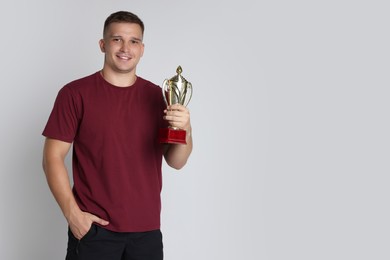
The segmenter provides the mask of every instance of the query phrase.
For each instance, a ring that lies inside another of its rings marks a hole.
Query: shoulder
[[[95,73],[72,81],[66,84],[63,88],[63,89],[67,89],[70,91],[75,91],[80,90],[84,88],[87,88],[92,85],[95,85],[98,80],[98,72],[95,72]]]
[[[160,87],[152,82],[143,78],[138,76],[137,79],[137,83],[145,87],[147,87],[153,89],[159,89]]]
[[[66,84],[58,91],[57,98],[58,102],[68,102],[77,103],[81,101],[83,96],[87,93],[88,93],[88,89],[91,89],[91,85],[92,86],[96,85],[96,79],[97,81],[96,73],[92,74],[72,81]]]
[[[161,89],[160,86],[157,85],[152,82],[141,77],[138,77],[137,80],[137,84],[138,84],[148,91],[158,93],[160,94],[161,93]]]

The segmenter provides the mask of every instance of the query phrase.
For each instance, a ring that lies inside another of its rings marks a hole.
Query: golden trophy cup
[[[169,79],[165,79],[162,86],[162,92],[165,103],[169,106],[173,105],[178,103],[184,106],[187,106],[192,96],[192,84],[185,79],[181,74],[183,69],[179,65],[176,71],[177,75],[176,75]],[[168,126],[170,127],[159,129],[159,143],[167,143],[186,144],[186,131],[172,126]]]

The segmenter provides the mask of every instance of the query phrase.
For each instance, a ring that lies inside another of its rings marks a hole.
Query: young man
[[[69,225],[67,254],[66,259],[111,260],[133,259],[158,260],[163,259],[162,236],[160,230],[160,213],[161,207],[160,196],[162,185],[161,167],[163,156],[169,166],[179,170],[185,165],[192,150],[191,128],[189,111],[184,106],[177,104],[167,107],[164,103],[160,87],[136,75],[136,68],[144,51],[143,37],[144,24],[137,16],[129,12],[122,11],[111,14],[104,23],[103,39],[99,41],[100,48],[105,56],[103,70],[65,85],[59,92],[43,134],[46,138],[43,153],[43,166],[49,186]],[[162,145],[157,142],[158,130],[169,125],[187,130],[186,145]],[[73,189],[71,186],[64,160],[73,142]]]

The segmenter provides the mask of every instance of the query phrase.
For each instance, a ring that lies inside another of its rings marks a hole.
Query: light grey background
[[[192,156],[186,167],[178,172],[164,166],[162,227],[165,246],[165,258],[169,260],[230,259],[276,260],[363,259],[390,259],[389,160],[390,151],[389,96],[390,43],[388,6],[385,1],[286,1],[230,1],[77,1],[22,0],[0,2],[1,49],[0,108],[1,121],[0,188],[0,259],[12,260],[29,259],[45,260],[64,259],[66,243],[66,223],[47,186],[41,167],[42,131],[59,88],[71,80],[93,73],[102,67],[103,57],[98,47],[104,20],[111,12],[124,9],[137,13],[146,22],[145,54],[139,66],[138,74],[158,84],[175,73],[177,65],[183,66],[183,75],[194,85],[194,97],[190,104],[195,145]]]

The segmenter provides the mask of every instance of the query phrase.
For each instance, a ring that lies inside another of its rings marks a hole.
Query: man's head
[[[104,70],[106,74],[111,72],[114,73],[130,73],[135,75],[136,67],[140,59],[143,55],[144,47],[143,40],[144,24],[137,15],[124,11],[120,11],[110,15],[106,20],[104,24],[103,38],[99,42],[100,48],[103,53],[105,53],[105,61]]]

